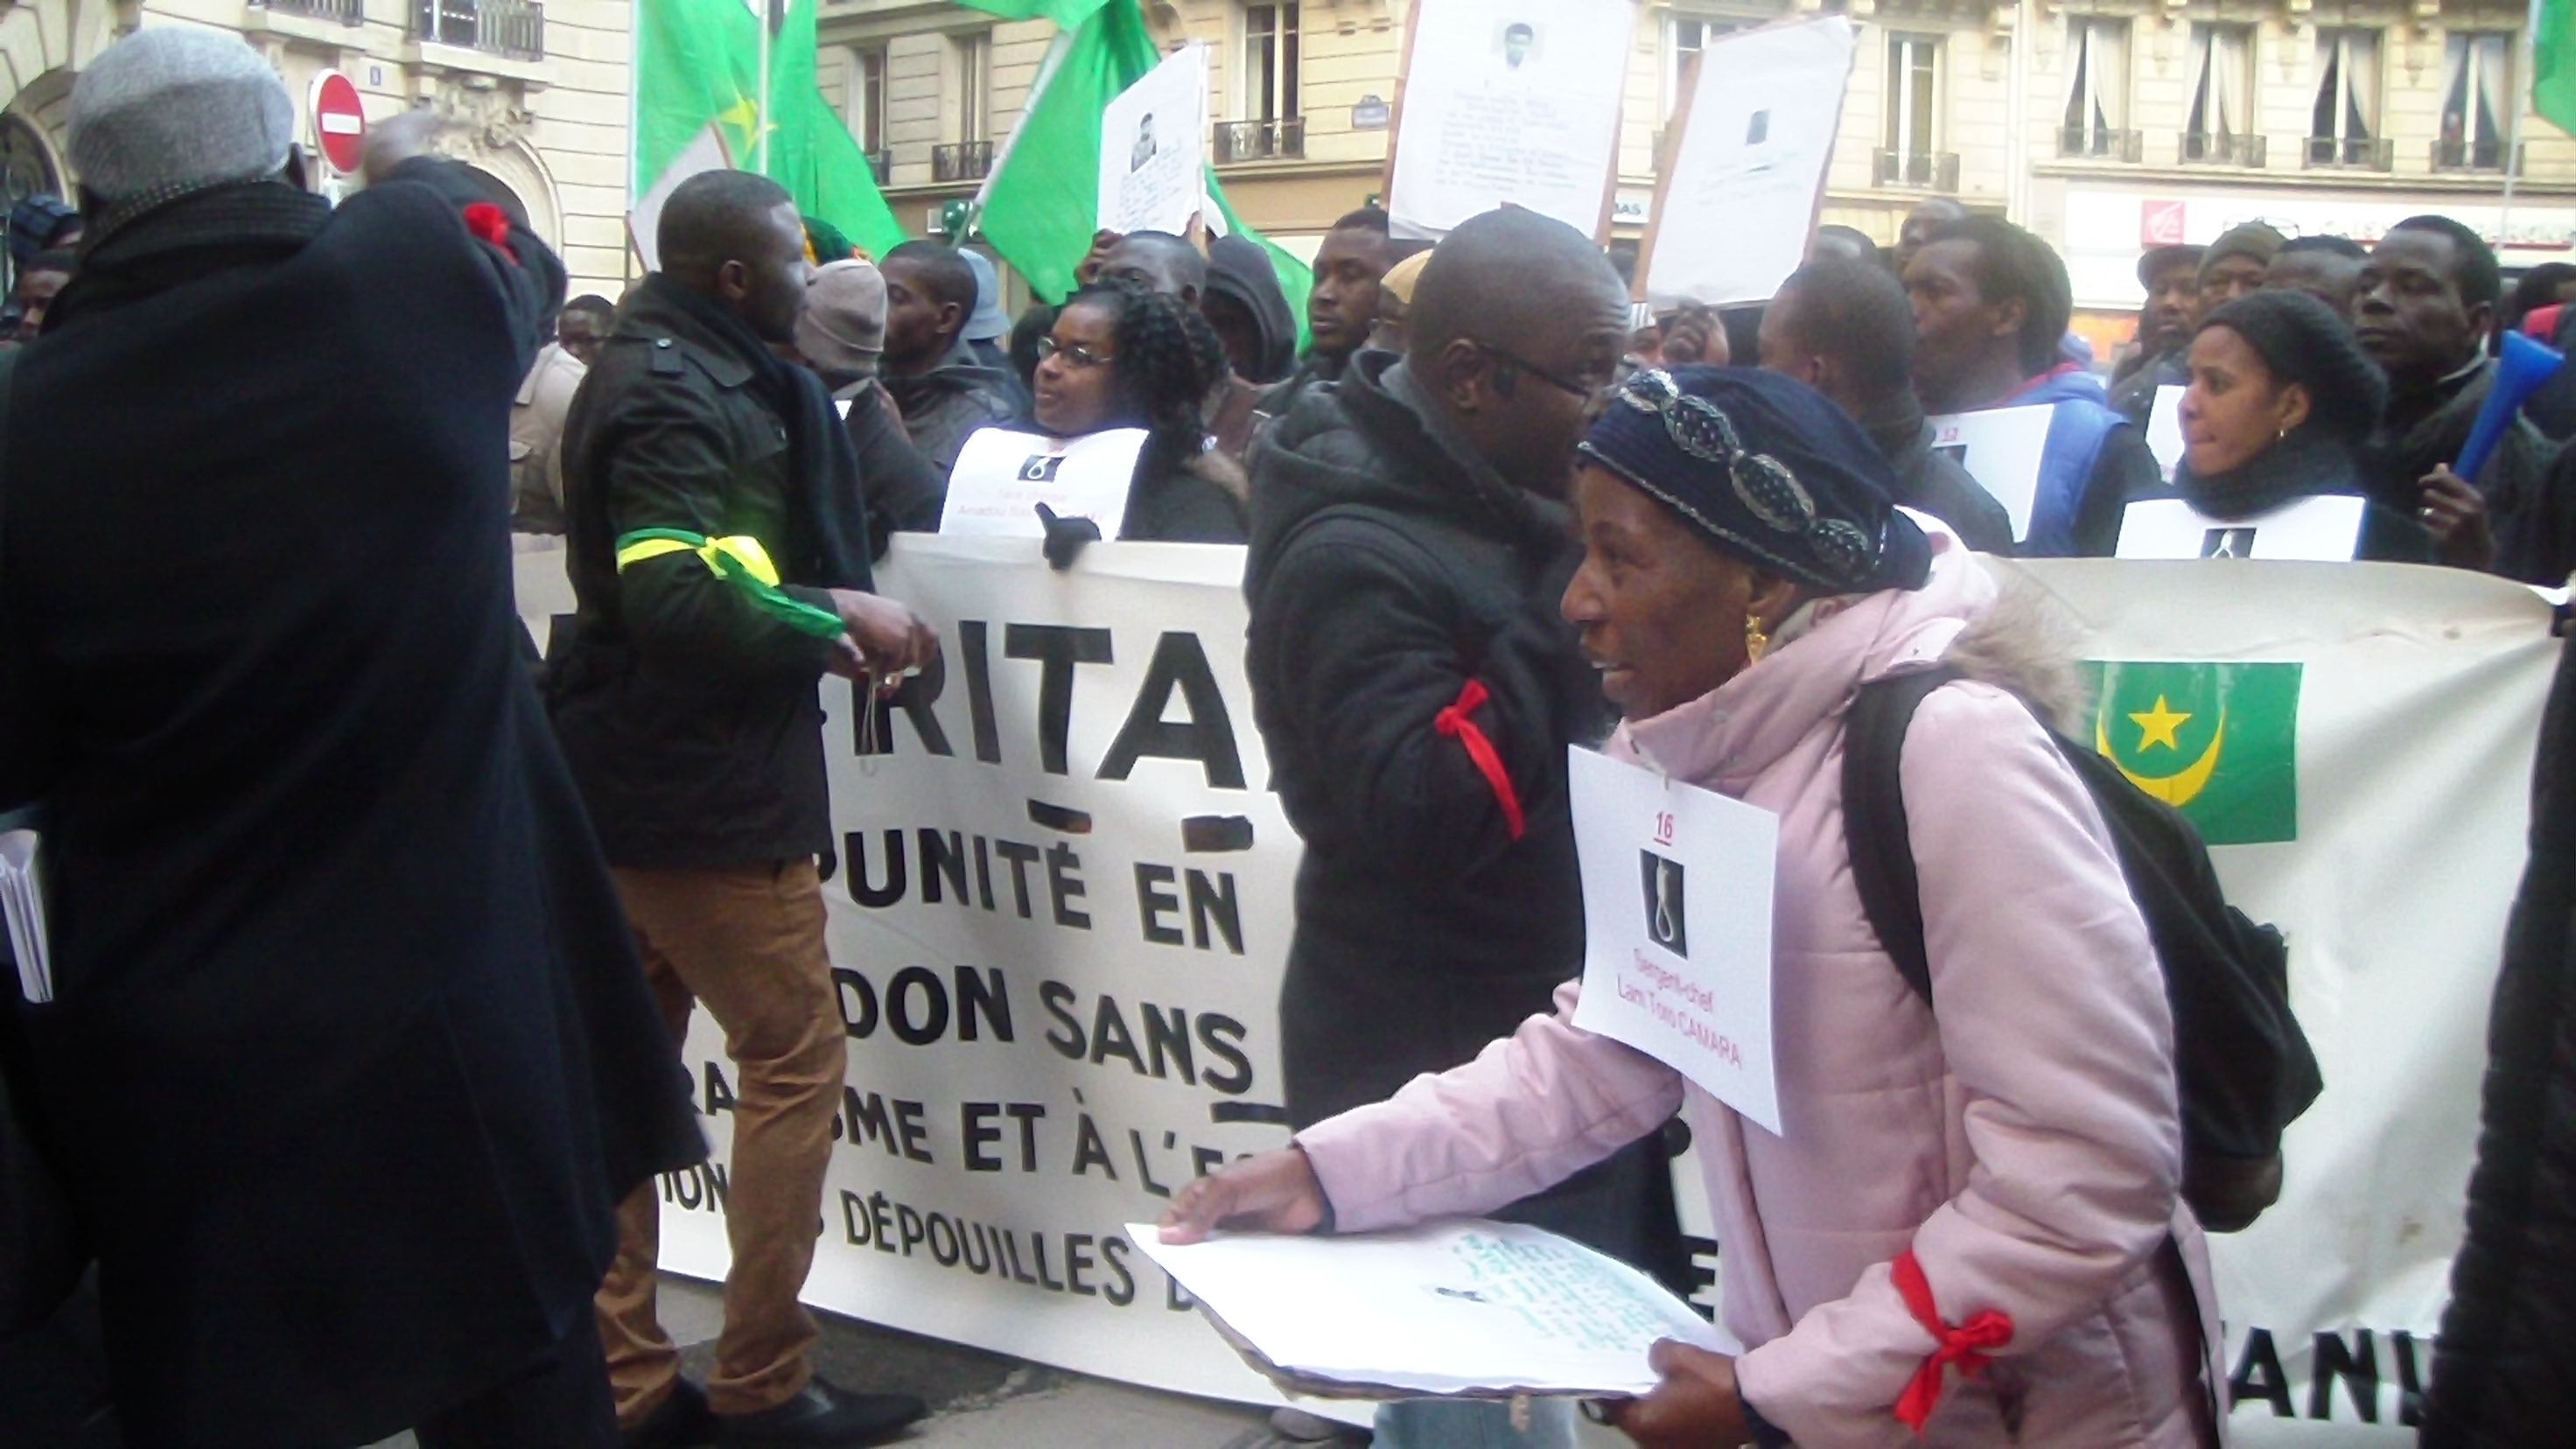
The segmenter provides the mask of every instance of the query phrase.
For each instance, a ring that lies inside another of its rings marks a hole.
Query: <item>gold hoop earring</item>
[[[1758,616],[1748,613],[1745,622],[1746,655],[1748,665],[1759,662],[1766,654],[1770,646],[1770,638],[1763,630]]]

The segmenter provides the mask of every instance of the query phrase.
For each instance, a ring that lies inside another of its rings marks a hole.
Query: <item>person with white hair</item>
[[[105,1352],[126,1445],[357,1445],[415,1427],[423,1449],[619,1443],[591,1299],[616,1245],[615,1203],[632,1188],[705,1153],[606,868],[526,671],[509,561],[509,408],[565,284],[561,264],[459,166],[426,154],[440,123],[425,110],[378,121],[359,193],[336,209],[302,188],[291,99],[266,59],[233,34],[166,25],[117,41],[82,72],[69,98],[69,151],[90,223],[81,273],[56,299],[43,336],[0,362],[0,810],[40,809],[52,999],[0,995],[22,1106],[45,1122],[73,1222],[97,1263]]]

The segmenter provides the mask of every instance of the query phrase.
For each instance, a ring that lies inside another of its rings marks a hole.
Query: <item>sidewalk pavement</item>
[[[1080,1375],[815,1310],[823,1332],[815,1351],[816,1370],[829,1380],[857,1390],[918,1393],[931,1407],[931,1416],[891,1443],[892,1449],[1275,1449],[1322,1449],[1273,1434],[1265,1409],[1156,1391]],[[661,1322],[683,1349],[683,1372],[701,1382],[712,1365],[715,1337],[721,1325],[720,1295],[716,1286],[664,1275],[660,1294]],[[1582,1449],[1610,1449],[1628,1444],[1624,1437],[1586,1424]],[[415,1449],[407,1433],[372,1449]]]

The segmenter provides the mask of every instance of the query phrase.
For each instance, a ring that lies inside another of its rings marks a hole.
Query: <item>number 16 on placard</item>
[[[1670,812],[1660,812],[1656,815],[1654,840],[1656,844],[1668,846],[1673,843],[1675,831],[1675,818]]]

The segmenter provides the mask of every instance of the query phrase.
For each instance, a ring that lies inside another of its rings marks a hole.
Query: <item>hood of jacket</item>
[[[1573,535],[1570,509],[1513,485],[1455,437],[1411,385],[1395,353],[1360,353],[1338,382],[1306,388],[1291,410],[1257,440],[1250,456],[1252,535],[1244,582],[1248,596],[1257,598],[1271,563],[1304,521],[1330,507],[1352,505],[1443,521],[1495,536],[1540,554],[1569,548]]]
[[[1665,772],[1735,796],[1815,730],[1840,718],[1860,686],[1885,676],[1945,664],[2021,697],[2042,720],[2061,730],[2079,728],[2086,702],[2071,625],[2049,595],[2014,571],[1978,558],[1938,519],[1914,515],[1935,547],[1931,573],[1924,587],[1815,601],[1808,627],[1712,692],[1650,719],[1622,724],[1618,738]]]
[[[880,373],[879,380],[907,415],[941,395],[980,388],[1001,390],[1006,395],[1018,385],[1010,372],[986,364],[963,336],[958,337],[936,365],[925,372],[905,378]]]
[[[2089,370],[2072,363],[2061,363],[2049,371],[2026,382],[2020,390],[1992,405],[1997,408],[2082,401],[2108,406],[2108,392],[2100,378]]]
[[[1241,236],[1217,237],[1209,247],[1207,288],[1212,293],[1229,296],[1244,306],[1257,324],[1259,353],[1257,370],[1245,378],[1253,384],[1266,385],[1286,380],[1297,367],[1298,326],[1268,254],[1258,245]]]

